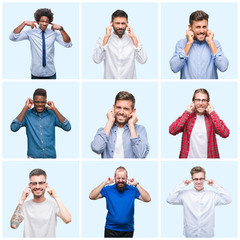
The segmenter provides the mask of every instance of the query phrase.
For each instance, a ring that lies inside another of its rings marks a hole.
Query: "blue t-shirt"
[[[135,198],[139,198],[140,194],[137,188],[129,185],[127,184],[124,191],[122,192],[117,189],[116,184],[113,185],[104,187],[101,191],[100,194],[104,197],[106,198],[108,214],[107,213],[105,228],[112,230],[119,231],[125,231],[127,232],[134,231],[134,204]]]

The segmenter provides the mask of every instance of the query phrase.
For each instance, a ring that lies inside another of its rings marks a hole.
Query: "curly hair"
[[[44,16],[48,17],[49,21],[50,24],[53,20],[53,15],[54,15],[51,10],[52,9],[42,8],[40,9],[39,9],[34,13],[34,17],[37,22],[39,22],[42,16]]]

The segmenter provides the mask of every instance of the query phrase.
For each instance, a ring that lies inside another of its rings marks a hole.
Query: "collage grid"
[[[83,1],[77,0],[69,2],[56,0],[36,2],[28,1],[20,2],[6,0],[0,2],[0,8],[2,15],[0,22],[2,29],[0,33],[1,44],[0,49],[2,55],[0,69],[2,79],[0,86],[2,92],[0,118],[1,140],[0,151],[2,158],[0,165],[2,172],[0,195],[0,211],[3,215],[0,219],[0,239],[22,238],[23,224],[16,230],[9,229],[9,221],[25,186],[28,182],[28,175],[31,170],[38,167],[45,169],[48,175],[48,183],[53,185],[61,199],[71,213],[73,221],[67,225],[58,220],[57,237],[79,239],[91,239],[102,238],[106,215],[106,204],[104,200],[90,201],[88,197],[90,191],[108,176],[113,175],[114,170],[121,165],[126,167],[130,175],[135,177],[150,194],[153,201],[147,204],[136,200],[135,213],[135,238],[148,239],[182,239],[183,219],[182,207],[172,206],[166,203],[167,196],[177,183],[189,176],[189,170],[194,166],[200,165],[205,167],[209,175],[225,187],[234,201],[229,206],[216,208],[215,223],[215,238],[240,239],[238,228],[240,212],[238,206],[239,193],[238,188],[239,127],[238,123],[239,115],[238,107],[239,103],[238,62],[239,50],[238,45],[239,33],[238,29],[240,6],[238,0],[230,2],[213,0],[210,4],[206,1],[165,1],[157,0],[149,2],[136,0],[116,2],[107,1]],[[219,80],[178,80],[179,74],[172,74],[168,63],[173,53],[177,40],[186,35],[179,26],[187,26],[189,13],[202,6],[209,13],[212,26],[223,47],[224,52],[229,58],[230,66],[227,72],[219,74]],[[222,160],[178,160],[178,152],[180,146],[181,136],[173,137],[167,132],[171,122],[180,116],[191,100],[193,91],[200,87],[208,89],[215,109],[232,131],[229,139],[217,138]],[[139,123],[147,128],[150,152],[146,159],[104,160],[91,151],[90,144],[98,128],[105,125],[107,112],[111,109],[116,92],[126,89],[135,96]],[[137,64],[137,80],[103,80],[103,64],[96,65],[92,60],[92,52],[98,37],[102,35],[109,23],[110,14],[117,9],[123,9],[128,12],[132,27],[141,40],[148,54],[148,61],[146,65]],[[70,49],[65,49],[56,44],[55,62],[59,78],[55,80],[29,80],[30,52],[27,42],[13,43],[8,39],[11,30],[25,19],[31,19],[34,10],[43,7],[52,8],[57,23],[64,25],[72,39],[74,46]],[[25,129],[15,133],[10,132],[10,123],[22,108],[27,98],[32,96],[33,91],[39,87],[46,88],[49,100],[53,100],[66,118],[70,120],[72,128],[69,133],[56,128],[56,143],[57,159],[27,159],[26,154],[27,145]],[[224,22],[229,28],[231,37],[226,36],[225,25],[221,25],[224,10],[229,23]],[[177,15],[181,18],[176,20]]]

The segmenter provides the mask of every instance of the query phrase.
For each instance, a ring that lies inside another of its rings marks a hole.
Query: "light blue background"
[[[177,161],[169,162],[163,161],[161,167],[161,185],[162,189],[161,194],[161,216],[162,221],[161,227],[162,237],[172,237],[179,238],[183,237],[183,206],[179,205],[172,205],[167,203],[166,200],[170,192],[174,190],[175,187],[185,179],[191,179],[190,170],[196,166],[202,166],[206,171],[206,178],[214,180],[228,192],[232,199],[232,203],[224,206],[217,206],[215,209],[215,237],[227,238],[232,237],[237,237],[237,232],[238,220],[237,216],[238,210],[238,195],[237,162],[215,161],[203,161],[199,162],[187,161]],[[205,185],[205,189],[214,190],[213,188],[206,184]],[[193,183],[185,189],[193,188]]]
[[[23,191],[28,186],[29,180],[28,176],[31,171],[36,168],[42,168],[47,174],[47,183],[56,190],[57,194],[64,205],[68,209],[72,216],[72,223],[66,224],[58,217],[57,230],[57,237],[74,238],[79,237],[79,171],[78,162],[68,161],[67,162],[61,161],[17,161],[10,162],[3,161],[2,178],[3,184],[3,197],[2,202],[3,210],[2,217],[3,237],[14,237],[21,238],[23,235],[24,220],[17,230],[11,229],[10,226],[10,220],[17,206]],[[53,200],[46,191],[45,197]],[[32,192],[27,199],[28,200],[32,199]]]
[[[218,73],[219,79],[237,78],[238,60],[237,61],[238,44],[238,34],[237,3],[222,3],[218,2],[212,3],[201,2],[193,3],[177,3],[175,2],[171,3],[162,3],[161,6],[161,37],[161,78],[166,79],[180,79],[180,72],[175,74],[170,70],[169,61],[173,55],[177,41],[185,38],[185,34],[189,24],[189,17],[191,13],[197,10],[203,10],[209,15],[208,28],[214,32],[214,39],[217,39],[221,44],[223,51],[229,62],[229,66],[227,71],[222,74],[219,70]]]
[[[146,129],[148,137],[148,141],[150,146],[150,151],[147,158],[158,158],[158,108],[159,110],[158,101],[158,83],[154,82],[100,82],[92,82],[86,83],[85,81],[82,85],[82,158],[100,158],[102,155],[98,155],[91,150],[90,145],[97,131],[100,127],[104,128],[107,122],[107,118],[106,115],[109,110],[113,108],[115,97],[119,91],[127,91],[131,93],[135,96],[136,103],[135,106],[137,115],[139,120],[137,124],[143,125]]]
[[[31,98],[32,100],[35,89],[40,88],[46,89],[47,93],[47,101],[53,101],[55,105],[62,114],[65,117],[70,121],[72,128],[68,133],[62,129],[57,127],[55,128],[56,140],[56,148],[57,158],[79,158],[79,84],[76,82],[63,82],[29,81],[27,82],[4,82],[3,85],[3,134],[3,139],[2,143],[3,149],[3,158],[27,158],[27,143],[26,128],[23,127],[16,132],[12,132],[10,129],[11,122],[16,118],[23,108],[27,99]]]
[[[149,79],[158,78],[158,68],[159,64],[158,59],[158,33],[159,29],[158,10],[158,4],[156,3],[117,3],[107,3],[83,3],[82,6],[82,78],[87,79],[103,79],[104,67],[103,61],[101,64],[95,64],[92,59],[93,51],[98,38],[105,35],[106,31],[106,27],[110,25],[111,17],[112,13],[119,9],[124,10],[128,15],[128,20],[129,24],[133,29],[135,34],[142,43],[145,50],[148,56],[148,61],[144,64],[139,64],[136,60],[136,71],[138,79]]]
[[[106,200],[105,198],[97,200],[90,200],[89,197],[90,192],[108,177],[114,177],[114,173],[117,167],[123,166],[128,170],[128,178],[135,177],[141,185],[151,196],[151,202],[146,203],[136,199],[135,202],[135,212],[134,216],[135,222],[135,228],[134,237],[149,238],[158,237],[158,230],[159,226],[158,221],[158,191],[159,187],[158,180],[158,163],[155,161],[124,161],[124,163],[119,161],[114,162],[112,161],[96,161],[88,162],[84,161],[82,165],[82,182],[87,183],[82,185],[82,237],[103,237],[107,213],[106,206]]]
[[[223,138],[217,135],[217,140],[220,158],[237,158],[237,153],[238,139],[237,135],[238,131],[237,123],[238,121],[237,86],[237,82],[225,82],[205,81],[199,82],[193,81],[195,82],[163,82],[161,92],[162,109],[161,114],[161,120],[162,158],[178,158],[179,156],[182,137],[182,132],[175,136],[169,134],[169,127],[177,118],[181,116],[191,102],[194,91],[199,88],[205,88],[210,93],[210,102],[213,106],[216,112],[230,130],[230,134],[228,138]]]
[[[2,55],[3,69],[3,78],[12,79],[29,79],[31,75],[30,69],[31,61],[31,54],[29,41],[11,42],[9,38],[10,33],[25,20],[29,20],[34,21],[34,14],[37,9],[42,8],[50,8],[54,14],[53,24],[55,23],[63,26],[66,31],[71,38],[73,45],[71,48],[66,48],[57,43],[55,45],[55,64],[57,76],[58,79],[68,79],[79,78],[79,3],[40,3],[41,2],[33,3],[28,2],[26,3],[15,3],[3,3],[3,13],[2,20],[3,18],[2,41],[3,51]],[[27,31],[30,27],[26,26],[23,31]]]

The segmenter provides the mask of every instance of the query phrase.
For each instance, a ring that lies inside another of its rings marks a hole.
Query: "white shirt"
[[[188,158],[207,158],[208,145],[207,132],[205,121],[205,116],[203,115],[196,115],[196,120],[193,127],[190,138],[190,144]]]
[[[10,40],[15,41],[29,40],[31,48],[32,59],[31,64],[31,71],[32,75],[39,77],[48,77],[53,75],[57,72],[56,71],[54,63],[54,45],[55,41],[56,41],[63,46],[68,48],[72,46],[72,42],[67,43],[63,41],[63,38],[61,34],[56,30],[54,31],[48,28],[45,31],[45,35],[46,57],[46,65],[44,68],[42,65],[42,30],[39,28],[35,29],[31,29],[26,31],[21,31],[20,33],[16,34],[12,32],[10,36],[9,35]]]
[[[147,60],[147,56],[143,47],[141,43],[138,40],[138,48],[135,47],[130,37],[125,32],[121,39],[116,34],[112,33],[107,43],[104,47],[102,46],[103,36],[99,38],[96,44],[93,55],[93,61],[98,64],[104,60],[104,79],[136,79],[136,75],[135,58],[139,63],[144,64]]]
[[[214,221],[215,206],[228,204],[231,202],[231,198],[228,194],[222,187],[215,183],[213,186],[217,191],[204,190],[198,191],[194,188],[189,190],[184,190],[185,184],[181,183],[176,187],[172,193],[170,193],[166,201],[171,204],[176,204],[183,205],[184,215],[184,235],[187,237],[214,237]]]
[[[124,158],[123,140],[122,137],[124,130],[124,128],[117,128],[117,134],[115,146],[114,150],[114,154],[113,158]]]

